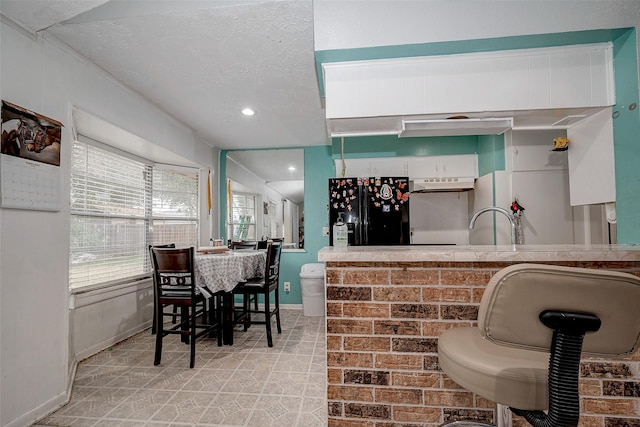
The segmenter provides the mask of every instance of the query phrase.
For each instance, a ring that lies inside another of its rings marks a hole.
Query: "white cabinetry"
[[[612,109],[608,108],[582,121],[568,129],[567,135],[571,142],[568,152],[570,195],[571,206],[615,202],[616,198],[614,151],[613,140],[613,132]]]
[[[345,159],[345,177],[376,177],[391,176],[396,177],[407,176],[407,158],[403,157],[391,158],[381,158]],[[340,177],[342,169],[342,159],[335,160],[336,170],[336,177]]]
[[[345,177],[358,177],[407,176],[411,178],[478,178],[478,154],[465,154],[463,155],[429,156],[403,157],[392,157],[349,159],[345,159]],[[342,160],[336,158],[335,162],[336,170],[336,177],[342,176],[341,172],[343,167]]]
[[[615,104],[613,65],[613,52],[611,43],[596,44],[438,56],[373,60],[323,64],[326,96],[326,119],[453,113],[480,111],[500,111],[607,106]]]
[[[372,159],[371,166],[371,177],[396,176],[407,176],[407,162],[405,158],[380,158],[378,159]]]
[[[345,177],[369,177],[371,174],[371,163],[370,159],[345,159],[344,161]],[[343,161],[339,159],[335,160],[336,170],[336,177],[342,177]]]
[[[477,154],[469,154],[467,155],[435,156],[414,157],[409,158],[407,163],[408,169],[408,176],[411,178],[457,178],[463,177],[468,178],[478,178],[478,159]]]

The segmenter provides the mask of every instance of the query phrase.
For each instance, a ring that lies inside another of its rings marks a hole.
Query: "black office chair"
[[[277,244],[268,243],[267,247],[265,267],[265,272],[262,278],[251,279],[238,285],[233,291],[234,295],[242,295],[242,312],[237,321],[243,325],[245,332],[251,325],[262,324],[266,325],[267,342],[269,347],[273,347],[271,319],[275,315],[278,334],[282,333],[279,308],[279,273],[281,253],[281,245]],[[264,309],[262,310],[256,307],[251,308],[250,300],[253,295],[263,295]],[[264,314],[264,320],[256,320],[256,314]],[[274,295],[274,303],[271,307],[270,296],[272,292]]]
[[[610,271],[547,265],[519,264],[502,269],[492,277],[481,300],[477,327],[453,328],[442,333],[438,341],[439,364],[444,372],[462,387],[498,404],[506,406],[514,413],[523,417],[535,427],[574,427],[578,424],[580,407],[578,383],[581,354],[601,356],[609,358],[633,354],[640,346],[640,278],[629,274]],[[468,424],[461,419],[444,425]],[[484,424],[473,421],[473,425]]]
[[[194,247],[180,249],[170,248],[151,248],[151,252],[154,275],[155,296],[156,344],[154,359],[154,365],[160,364],[162,352],[162,341],[165,336],[171,334],[181,334],[182,341],[190,344],[190,368],[194,368],[195,360],[195,346],[197,338],[207,333],[211,336],[216,335],[218,346],[222,346],[222,307],[219,295],[215,294],[210,297],[208,315],[206,308],[198,308],[198,303],[203,297],[202,293],[198,293],[196,285],[194,263]],[[164,329],[164,317],[170,317],[175,318],[175,314],[171,311],[166,311],[169,306],[180,307],[180,322],[168,329]]]

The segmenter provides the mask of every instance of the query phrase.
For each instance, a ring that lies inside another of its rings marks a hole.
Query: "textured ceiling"
[[[214,146],[225,149],[304,146],[327,144],[328,140],[315,69],[313,38],[313,8],[311,0],[263,0],[241,1],[210,0],[206,1],[146,0],[142,1],[2,0],[0,12],[32,32],[45,31],[69,46],[122,82],[189,126]],[[246,117],[239,113],[247,105],[256,110],[256,116]]]

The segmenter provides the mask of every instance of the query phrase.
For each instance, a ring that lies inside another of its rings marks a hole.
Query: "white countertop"
[[[497,261],[514,262],[545,261],[549,262],[570,261],[640,261],[640,245],[486,245],[427,246],[417,245],[413,246],[350,246],[346,248],[338,249],[330,246],[322,248],[318,253],[318,260],[324,262],[420,262],[424,261],[449,262],[486,262]]]

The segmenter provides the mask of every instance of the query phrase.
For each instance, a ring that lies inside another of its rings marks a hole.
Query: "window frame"
[[[151,277],[151,265],[148,252],[148,244],[160,244],[169,242],[154,241],[153,229],[154,221],[171,220],[181,222],[195,223],[195,230],[193,234],[195,241],[190,245],[197,246],[199,239],[199,233],[201,217],[200,206],[201,201],[200,188],[200,183],[202,176],[200,169],[175,165],[158,164],[114,147],[84,136],[79,135],[74,140],[72,150],[75,148],[75,144],[85,144],[88,150],[101,150],[105,152],[104,156],[119,156],[125,161],[135,162],[144,165],[146,183],[144,190],[144,215],[134,215],[132,218],[144,221],[144,244],[137,248],[136,251],[142,251],[142,265],[137,266],[143,271],[138,274],[133,274],[115,279],[98,282],[91,281],[82,283],[72,284],[72,264],[73,226],[69,227],[70,244],[69,249],[69,288],[72,293],[78,293],[145,280]],[[190,194],[195,197],[195,205],[191,206],[196,216],[181,217],[160,215],[154,214],[154,189],[153,180],[154,170],[161,171],[174,171],[182,174],[187,173],[195,175],[195,188],[190,188]],[[77,210],[70,203],[69,217],[72,224],[74,220],[73,216],[84,217],[92,216],[81,209]],[[99,217],[112,219],[117,218],[126,220],[128,216],[116,215],[112,213],[99,213]],[[73,160],[69,171],[71,179],[70,191],[70,197],[74,194],[73,181],[75,173]],[[108,253],[104,260],[115,259],[108,257]]]
[[[258,207],[258,195],[254,193],[242,192],[233,192],[231,199],[231,206],[229,210],[229,214],[227,219],[228,227],[228,236],[231,241],[240,240],[257,240],[258,227],[257,223]],[[253,200],[253,204],[252,221],[243,223],[237,222],[234,221],[234,199],[237,197],[244,197],[245,199],[252,198]],[[243,239],[236,239],[234,233],[235,226],[244,225],[253,226],[254,234],[252,238],[249,234]]]

